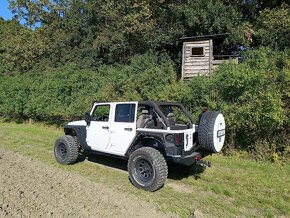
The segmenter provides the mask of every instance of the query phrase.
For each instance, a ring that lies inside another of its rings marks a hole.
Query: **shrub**
[[[265,48],[255,51],[251,51],[245,54],[245,62],[239,65],[225,64],[210,78],[202,77],[192,80],[189,84],[193,98],[189,103],[195,107],[207,106],[212,109],[216,109],[221,110],[224,114],[226,119],[228,132],[227,139],[227,147],[239,147],[245,149],[250,149],[257,151],[268,151],[270,147],[273,152],[283,152],[289,144],[289,139],[287,136],[290,127],[289,122],[289,110],[290,106],[289,102],[290,73],[290,66],[289,61],[290,51],[280,52],[275,52]]]
[[[17,74],[14,76],[2,76],[0,83],[0,113],[12,117],[32,118],[37,120],[74,119],[82,117],[84,112],[90,108],[91,102],[95,100],[102,101],[109,101],[150,100],[166,100],[177,101],[181,100],[182,95],[178,95],[187,88],[182,82],[177,82],[173,63],[167,55],[154,55],[148,52],[148,54],[137,56],[133,58],[130,65],[103,66],[98,69],[98,71],[82,70],[73,65],[69,65],[43,73],[34,72],[32,71],[25,74]]]
[[[173,63],[167,55],[162,54],[158,56],[151,53],[147,53],[133,58],[130,65],[104,66],[99,68],[98,72],[100,83],[100,88],[96,94],[97,99],[101,101],[109,101],[150,100],[177,101],[182,100],[182,93],[186,92],[186,87],[183,82],[177,82],[176,75]]]

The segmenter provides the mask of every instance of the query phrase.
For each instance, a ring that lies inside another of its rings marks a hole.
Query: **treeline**
[[[15,15],[15,19],[11,21],[5,21],[0,18],[0,59],[1,67],[0,72],[8,74],[17,71],[24,73],[33,69],[44,70],[60,67],[68,63],[76,64],[78,68],[96,70],[99,66],[120,63],[128,63],[133,56],[146,53],[151,50],[155,52],[166,52],[177,65],[178,65],[180,48],[177,41],[180,37],[224,33],[231,33],[221,48],[215,50],[216,54],[229,54],[237,52],[240,45],[247,48],[251,47],[268,46],[280,50],[289,48],[290,42],[289,18],[290,14],[289,1],[275,0],[271,1],[259,0],[246,1],[242,0],[211,0],[207,1],[201,0],[144,0],[117,0],[103,1],[95,0],[91,1],[73,0],[56,1],[42,0],[9,0],[11,10]],[[25,21],[25,27],[18,23],[19,18]]]
[[[0,16],[0,115],[15,119],[29,119],[54,122],[82,118],[85,111],[89,110],[93,100],[104,101],[157,100],[181,102],[193,112],[196,120],[202,107],[206,106],[213,110],[220,110],[225,114],[227,125],[227,148],[238,148],[249,151],[257,157],[264,157],[275,160],[290,153],[289,137],[290,79],[290,15],[289,2],[278,0],[270,1],[256,0],[246,1],[240,0],[182,1],[160,0],[98,1],[64,0],[66,1],[28,0],[21,1],[10,0],[10,7],[16,18],[10,21],[5,21]],[[180,37],[224,33],[231,33],[221,47],[214,49],[215,54],[238,54],[242,59],[242,63],[238,65],[227,64],[222,66],[210,77],[197,77],[190,81],[179,81],[181,44],[177,42]],[[20,19],[25,21],[24,25],[18,24]]]

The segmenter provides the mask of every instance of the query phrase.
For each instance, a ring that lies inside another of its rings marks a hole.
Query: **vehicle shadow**
[[[194,165],[189,167],[177,164],[172,163],[168,163],[168,178],[171,179],[176,180],[180,180],[184,178],[192,177],[192,176],[196,179],[201,179],[200,175],[205,171],[205,167],[204,167],[200,165]],[[122,171],[127,173],[127,165],[128,161],[126,160],[113,157],[100,155],[92,154],[87,154],[85,158],[86,158],[87,161],[98,164],[118,170]]]
[[[195,179],[199,179],[201,178],[201,174],[205,171],[206,167],[198,164],[195,164],[191,166],[185,166],[178,164],[173,163],[169,163],[168,166],[168,178],[175,180],[182,180],[183,178],[194,177]]]
[[[95,163],[102,165],[119,170],[127,172],[127,163],[128,161],[126,160],[113,157],[101,155],[91,154],[87,154],[86,157],[87,161]]]

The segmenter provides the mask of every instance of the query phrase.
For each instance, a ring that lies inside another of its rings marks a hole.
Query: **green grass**
[[[56,163],[53,154],[53,147],[55,139],[63,134],[61,129],[55,127],[36,124],[28,124],[0,123],[0,148],[7,149],[15,151],[66,171],[77,173],[93,181],[105,183],[109,186],[135,195],[152,203],[162,211],[169,211],[176,213],[182,217],[188,217],[196,210],[208,216],[222,217],[245,216],[243,217],[262,216],[273,217],[280,216],[290,216],[290,165],[285,165],[273,164],[266,162],[257,162],[236,156],[231,156],[215,155],[205,158],[214,164],[202,174],[200,179],[196,179],[192,176],[186,177],[177,176],[181,173],[171,169],[170,177],[167,181],[167,185],[159,191],[153,193],[149,193],[135,188],[129,183],[126,171],[126,162],[121,160],[96,156],[97,162],[106,164],[102,165],[87,161],[78,163],[71,166],[63,166]],[[125,170],[117,170],[105,165],[120,167]]]

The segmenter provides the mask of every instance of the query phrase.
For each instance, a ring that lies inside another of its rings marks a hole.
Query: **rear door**
[[[114,106],[115,115],[112,119],[111,126],[111,135],[110,144],[109,148],[112,153],[117,153],[121,155],[124,155],[135,136],[136,134],[136,128],[137,106],[137,102],[130,102],[126,103],[116,103]]]

